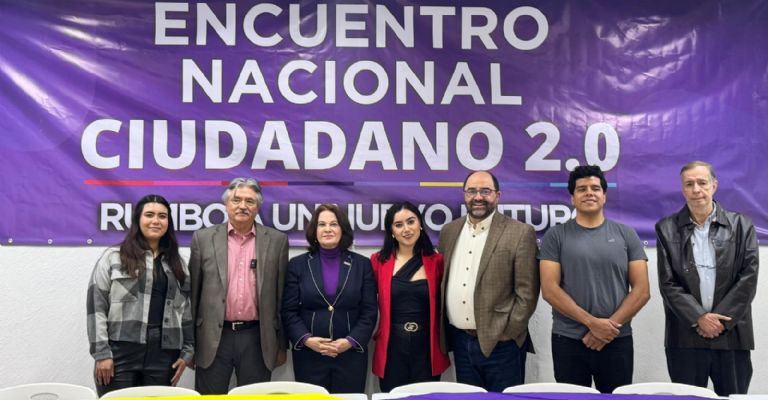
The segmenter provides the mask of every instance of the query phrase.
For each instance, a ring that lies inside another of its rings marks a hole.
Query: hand
[[[98,384],[104,385],[108,385],[114,375],[114,370],[113,359],[109,358],[110,359],[105,359],[96,361],[95,366],[95,377]]]
[[[591,350],[597,351],[601,351],[604,347],[607,344],[599,340],[590,332],[589,332],[581,339],[585,346]]]
[[[622,325],[607,318],[594,318],[592,322],[587,327],[595,338],[605,344],[610,343],[619,333],[619,329]]]
[[[336,349],[331,345],[331,341],[329,338],[317,337],[312,336],[306,339],[304,343],[305,346],[323,355],[334,357],[336,356]]]
[[[344,338],[341,338],[331,342],[331,346],[333,346],[335,350],[337,355],[342,353],[352,348],[352,345],[348,339]]]
[[[171,386],[176,386],[181,378],[182,375],[186,367],[186,363],[183,359],[179,358],[177,361],[172,364],[172,368],[176,370],[171,380]]]
[[[708,339],[713,339],[719,336],[725,329],[725,327],[721,321],[730,321],[731,318],[727,316],[715,313],[706,313],[698,318],[696,331],[701,336]]]
[[[286,363],[287,359],[287,353],[285,349],[281,349],[277,351],[275,368],[276,367],[278,367]]]

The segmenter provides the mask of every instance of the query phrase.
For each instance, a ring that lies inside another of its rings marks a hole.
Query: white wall
[[[0,387],[33,382],[52,381],[73,383],[92,387],[92,374],[93,362],[88,352],[85,305],[87,284],[92,267],[104,248],[76,247],[6,247],[0,247]],[[633,322],[635,350],[635,382],[668,380],[663,347],[664,316],[656,278],[656,248],[648,248],[652,299]],[[526,382],[554,381],[550,346],[551,308],[541,300],[530,324],[537,353],[529,356]],[[765,313],[768,296],[759,289],[753,309],[757,350],[752,354],[754,373],[750,393],[768,393],[768,368],[758,360],[768,357],[768,341],[762,333],[768,331],[768,317]],[[293,374],[289,365],[278,369],[273,375],[273,380],[292,380]],[[193,374],[190,370],[184,375],[181,386],[193,387]],[[768,260],[768,246],[760,249],[760,263],[765,265]],[[767,287],[765,274],[760,276],[759,288]],[[375,379],[369,379],[368,392],[375,390]],[[454,377],[452,369],[442,379],[449,380]],[[358,249],[367,256],[373,249]],[[291,255],[299,254],[303,249],[293,249]],[[188,249],[184,249],[184,256],[188,256]]]

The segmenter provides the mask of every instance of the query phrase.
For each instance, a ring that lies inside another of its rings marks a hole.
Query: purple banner
[[[581,164],[600,164],[609,179],[607,216],[635,227],[643,240],[654,243],[653,223],[683,206],[678,173],[684,162],[699,159],[713,163],[719,176],[718,202],[753,218],[761,239],[768,238],[768,173],[766,169],[768,109],[768,3],[761,1],[647,1],[635,4],[610,1],[448,1],[220,2],[163,2],[102,0],[17,2],[0,0],[0,163],[0,239],[3,244],[110,245],[121,240],[134,201],[149,192],[164,195],[173,203],[175,220],[185,245],[194,230],[225,220],[221,195],[227,181],[236,176],[251,176],[263,183],[265,200],[259,221],[290,233],[292,245],[304,245],[303,230],[316,203],[334,202],[348,210],[359,246],[381,244],[383,214],[391,202],[407,200],[422,206],[432,235],[446,222],[465,213],[460,185],[470,170],[491,169],[501,181],[500,211],[532,225],[540,232],[573,216],[566,186],[568,171]]]

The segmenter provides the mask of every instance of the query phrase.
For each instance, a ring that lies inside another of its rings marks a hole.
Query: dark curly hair
[[[603,193],[607,193],[607,182],[604,176],[603,172],[599,166],[591,165],[587,165],[583,166],[578,166],[570,173],[568,183],[568,190],[571,195],[573,195],[575,190],[576,182],[579,179],[591,177],[595,177],[599,178]]]

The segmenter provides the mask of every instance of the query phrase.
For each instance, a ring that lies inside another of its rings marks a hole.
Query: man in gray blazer
[[[467,208],[467,216],[452,221],[442,228],[439,240],[439,250],[444,253],[445,272],[441,287],[441,299],[445,309],[441,332],[441,348],[445,351],[453,349],[457,381],[482,387],[487,390],[499,392],[507,387],[524,383],[526,352],[532,348],[528,333],[528,322],[535,309],[539,294],[539,280],[537,264],[537,247],[535,233],[532,227],[496,212],[500,194],[498,180],[490,172],[478,171],[469,175],[464,183],[464,201]]]
[[[203,394],[227,394],[233,369],[236,374],[238,386],[271,380],[271,370],[285,363],[287,343],[279,312],[288,258],[288,240],[285,234],[256,223],[255,220],[263,200],[259,184],[253,178],[234,178],[221,197],[226,206],[228,222],[199,230],[193,235],[189,265],[192,288],[192,311],[195,324],[196,341],[195,358],[196,370],[195,389]]]

